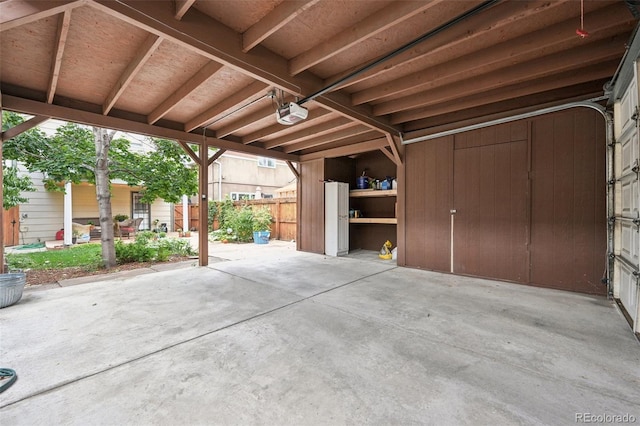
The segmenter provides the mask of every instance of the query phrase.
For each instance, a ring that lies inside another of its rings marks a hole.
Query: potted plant
[[[270,210],[266,207],[262,207],[253,211],[252,220],[253,235],[254,243],[259,244],[268,244],[270,236],[270,229],[273,219]]]
[[[118,214],[114,216],[114,221],[117,222],[122,222],[128,219],[129,217],[128,215],[122,214]]]

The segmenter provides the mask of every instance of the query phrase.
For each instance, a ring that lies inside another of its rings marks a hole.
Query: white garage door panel
[[[639,185],[638,180],[634,177],[628,177],[621,182],[621,198],[622,216],[624,217],[633,219],[639,217],[637,216],[639,209],[637,192],[638,194]]]
[[[634,331],[640,332],[640,294],[638,276],[640,269],[640,228],[637,223],[640,216],[640,182],[637,171],[640,154],[639,134],[638,85],[637,64],[634,64],[634,78],[617,105],[615,119],[619,132],[615,149],[614,162],[615,184],[614,201],[616,219],[614,228],[615,258],[613,276],[613,285],[614,297],[618,298],[621,304],[633,322]]]
[[[621,254],[629,263],[638,264],[640,257],[639,250],[639,238],[638,227],[630,222],[628,223],[622,223],[621,230]]]
[[[638,157],[638,134],[639,133],[635,132],[627,138],[621,139],[621,151],[622,153],[620,161],[621,170],[619,175],[624,176],[628,175],[632,173],[632,169],[636,164],[636,160]]]
[[[631,127],[635,127],[635,120],[632,119],[635,113],[637,104],[637,93],[636,86],[637,82],[633,80],[621,100],[620,111],[620,116],[619,118],[622,125],[622,133],[624,133],[627,129]]]
[[[617,262],[617,270],[620,281],[620,288],[618,296],[625,309],[635,322],[638,308],[638,298],[639,298],[637,282],[636,278],[633,274],[633,272],[628,266],[621,262]]]

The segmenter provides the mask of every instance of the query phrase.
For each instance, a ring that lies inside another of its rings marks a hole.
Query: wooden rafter
[[[619,62],[615,59],[605,63],[595,65],[584,72],[578,73],[571,71],[551,76],[531,82],[527,81],[468,96],[463,98],[428,106],[392,114],[391,122],[400,123],[453,112],[510,99],[515,97],[519,98],[537,93],[558,89],[609,77],[614,74]]]
[[[286,1],[280,4],[269,13],[243,33],[243,52],[247,52],[288,23],[300,14],[318,2],[320,0],[296,0],[294,1]]]
[[[479,93],[500,87],[506,84],[514,84],[529,81],[562,72],[568,71],[603,61],[619,58],[624,51],[624,44],[618,36],[613,38],[599,41],[577,49],[555,53],[547,56],[502,69],[498,72],[493,72],[470,78],[427,91],[421,91],[399,99],[381,103],[374,106],[374,115],[381,115],[388,114],[412,108],[435,104],[459,97],[461,92],[467,95]]]
[[[224,137],[254,123],[264,119],[268,117],[275,117],[275,112],[272,106],[268,106],[254,112],[250,114],[239,119],[234,120],[230,123],[216,130],[217,137]]]
[[[189,22],[176,21],[172,12],[167,8],[159,7],[153,2],[126,0],[115,1],[109,0],[93,0],[90,4],[108,14],[193,51],[205,57],[228,66],[248,76],[280,89],[292,95],[302,97],[321,89],[325,82],[309,73],[302,73],[296,76],[291,76],[288,71],[288,60],[258,45],[247,54],[242,51],[242,35],[237,33],[194,9],[190,15]],[[321,96],[315,100],[322,105],[380,131],[400,132],[385,119],[374,117],[369,109],[350,106],[350,98],[343,96]]]
[[[190,120],[185,125],[185,131],[190,131],[201,126],[205,126],[212,121],[225,115],[240,107],[245,103],[248,103],[250,99],[262,94],[266,94],[267,85],[262,82],[257,81],[242,89],[235,93],[231,96],[226,98],[221,102],[212,106],[197,116]],[[217,137],[223,137],[219,135]]]
[[[356,25],[347,29],[328,40],[310,49],[291,59],[289,65],[290,74],[295,75],[352,47],[357,44],[378,34],[402,22],[439,4],[442,0],[436,0],[428,2],[394,2],[360,22]]]
[[[75,109],[7,95],[3,95],[4,109],[25,113],[48,116],[48,117],[90,125],[145,135],[200,144],[204,140],[202,135],[147,124],[146,122],[139,122]],[[214,138],[206,136],[208,146],[278,159],[294,161],[299,161],[299,156],[278,151],[272,151],[256,146],[243,144],[227,140]]]
[[[273,136],[280,132],[286,132],[291,128],[281,124],[276,122],[276,123],[247,135],[242,138],[242,142],[246,144],[257,141],[267,136]],[[309,111],[309,114],[304,124],[308,124],[333,112],[321,108],[317,108]],[[275,117],[273,109],[270,114]]]
[[[380,149],[388,145],[388,140],[384,137],[383,137],[372,140],[363,142],[342,147],[325,150],[303,155],[300,156],[300,161],[307,161],[315,159],[340,157],[359,154]]]
[[[179,20],[183,19],[182,18],[195,2],[195,0],[175,0],[175,19]]]
[[[17,0],[15,1],[6,1],[0,2],[0,32],[14,28],[46,18],[72,9],[86,4],[86,0],[62,1],[55,0],[43,1],[33,0],[29,1],[25,0]]]
[[[206,64],[185,83],[157,106],[148,116],[148,123],[153,124],[174,108],[177,104],[196,90],[207,80],[216,74],[223,66],[220,64],[212,61]]]
[[[286,145],[283,149],[284,152],[294,152],[318,146],[365,133],[372,131],[370,128],[363,125],[356,124],[356,125],[345,128],[340,130],[304,140],[290,145]]]
[[[162,42],[162,38],[152,34],[147,37],[147,38],[138,51],[135,57],[128,65],[125,70],[116,83],[107,97],[103,105],[103,114],[106,116],[113,107],[126,88],[140,70],[145,63],[152,55]]]
[[[299,142],[317,136],[328,134],[338,130],[357,125],[358,124],[345,117],[338,117],[338,118],[313,126],[303,128],[299,131],[276,138],[265,142],[264,144],[265,148],[269,149],[295,142]]]
[[[439,84],[447,84],[458,79],[467,78],[499,70],[520,62],[527,61],[585,43],[585,41],[575,36],[575,19],[571,19],[540,30],[458,57],[450,61],[436,65],[402,77],[384,84],[378,84],[373,87],[356,92],[352,94],[352,104],[361,104],[405,92],[414,92],[423,88],[433,87]],[[616,29],[623,14],[629,13],[622,8],[613,6],[593,12],[585,17],[590,23],[589,30],[589,42],[611,36]]]
[[[71,10],[67,9],[59,16],[58,26],[54,51],[47,93],[47,102],[52,103],[54,98],[59,76],[62,60],[71,19]]]
[[[383,67],[376,67],[355,77],[340,87],[346,87],[380,75],[394,69],[400,65],[405,66],[422,59],[428,55],[435,55],[447,49],[458,49],[466,45],[470,46],[486,37],[489,33],[516,24],[521,20],[534,19],[533,17],[551,10],[570,0],[561,0],[550,2],[543,0],[537,0],[533,2],[503,2],[491,8],[491,13],[481,13],[466,20],[464,25],[455,26],[440,34],[393,58],[385,62]],[[327,85],[336,81],[355,70],[364,67],[368,63],[361,63],[345,71],[330,77],[325,80]],[[508,30],[503,32],[508,35]]]

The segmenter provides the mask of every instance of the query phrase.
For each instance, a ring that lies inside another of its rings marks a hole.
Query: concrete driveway
[[[210,424],[532,424],[572,424],[621,416],[640,422],[640,345],[613,303],[603,298],[401,268],[366,252],[355,258],[333,258],[296,251],[287,243],[230,246],[238,255],[211,253],[213,262],[206,268],[191,267],[24,294],[19,304],[0,310],[0,366],[16,369],[19,379],[0,396],[1,425],[104,424],[156,424],[179,425]]]

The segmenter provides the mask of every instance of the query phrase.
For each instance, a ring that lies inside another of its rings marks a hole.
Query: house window
[[[143,220],[139,228],[141,230],[147,230],[151,229],[151,223],[150,219],[151,213],[151,208],[150,204],[141,202],[142,194],[135,192],[131,193],[132,214],[131,218],[134,219],[138,218],[142,218]]]
[[[258,157],[258,167],[274,168],[276,167],[275,160],[271,158],[263,157]]]
[[[236,201],[244,200],[255,199],[255,193],[237,192],[231,192],[230,195],[231,200]]]

